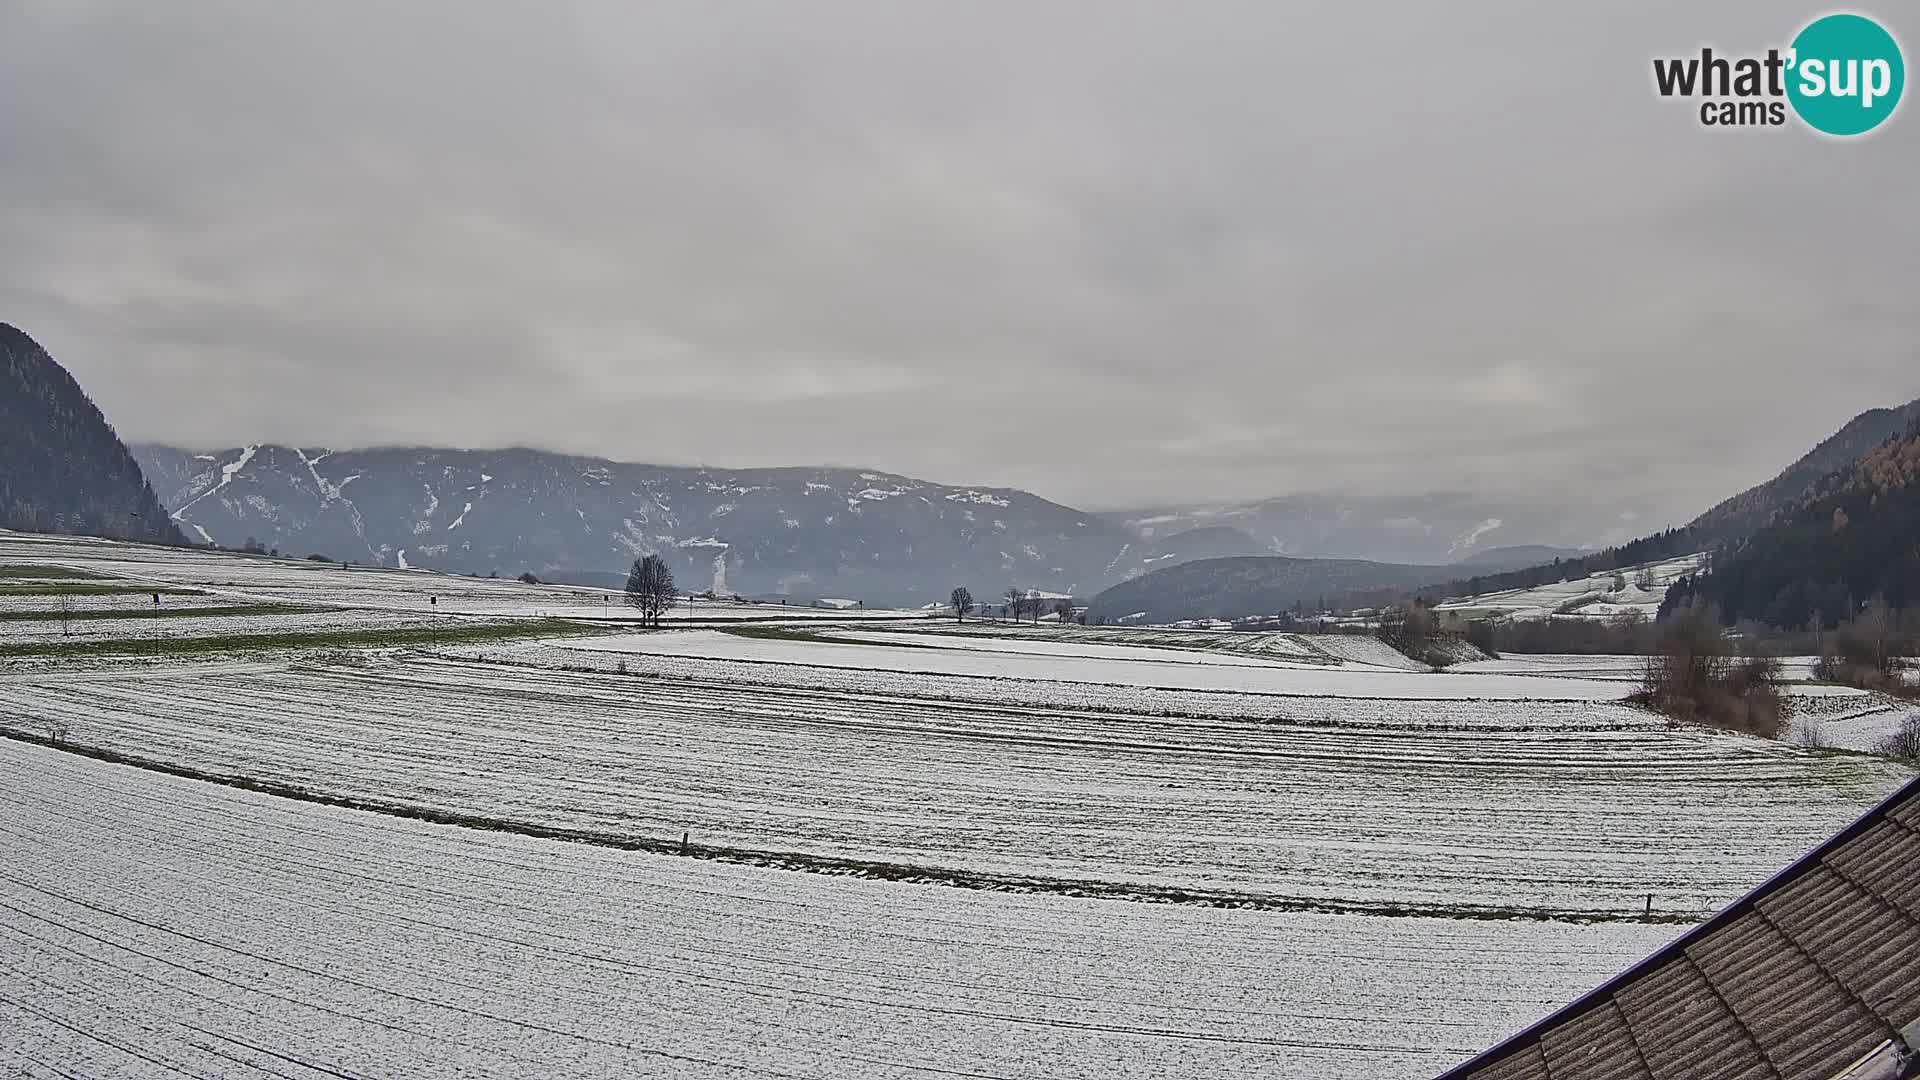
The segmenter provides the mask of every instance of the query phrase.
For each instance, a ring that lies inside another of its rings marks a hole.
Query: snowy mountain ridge
[[[883,603],[928,602],[961,583],[986,596],[1013,584],[1060,591],[1093,590],[1138,569],[1120,557],[1132,536],[1102,519],[1015,489],[944,485],[874,470],[823,468],[716,469],[635,464],[522,449],[483,451],[407,448],[341,451],[263,444],[205,453],[142,444],[134,455],[188,536],[232,546],[251,538],[290,553],[459,572],[572,576],[617,575],[639,554],[663,554],[685,588],[716,586],[749,594],[852,595]]]
[[[940,603],[957,584],[984,598],[1013,586],[1089,596],[1121,581],[1197,559],[1318,551],[1394,554],[1408,561],[1446,562],[1460,549],[1492,546],[1512,528],[1479,528],[1492,516],[1513,523],[1525,510],[1438,497],[1345,500],[1337,507],[1312,498],[1275,499],[1232,513],[1144,515],[1087,513],[1014,488],[941,484],[873,469],[798,467],[733,469],[647,465],[527,449],[479,450],[400,448],[345,450],[263,444],[200,453],[152,444],[133,447],[133,455],[187,537],[237,547],[249,538],[287,553],[393,566],[619,584],[634,557],[660,553],[684,588],[809,598],[850,596],[886,605]]]

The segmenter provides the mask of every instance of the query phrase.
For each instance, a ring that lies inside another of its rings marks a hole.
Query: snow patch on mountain
[[[174,511],[171,516],[177,521],[184,521],[183,514],[208,496],[215,494],[227,487],[238,473],[252,461],[258,449],[254,444],[243,448],[238,458],[233,462],[220,467],[221,479],[210,488]]]
[[[1458,537],[1449,547],[1449,555],[1455,555],[1471,550],[1483,535],[1501,527],[1504,521],[1496,516],[1484,520]]]
[[[1010,500],[989,493],[971,490],[949,493],[945,498],[949,501],[964,502],[1006,508],[1011,505]]]

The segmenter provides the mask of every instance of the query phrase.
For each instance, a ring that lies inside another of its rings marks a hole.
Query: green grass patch
[[[80,581],[71,583],[41,583],[11,584],[0,582],[0,596],[53,596],[62,595],[85,596],[124,595],[205,595],[202,590],[173,586],[148,586],[144,585]]]
[[[381,628],[253,634],[232,634],[170,639],[120,639],[71,642],[36,642],[0,645],[0,658],[21,657],[165,656],[288,651],[309,648],[391,647],[461,644],[521,638],[570,636],[599,632],[567,620],[545,619],[507,623],[434,627]]]
[[[104,575],[50,564],[0,564],[0,582],[9,579],[77,579],[95,580],[104,579]]]
[[[259,604],[226,606],[138,608],[119,610],[87,609],[64,613],[57,611],[0,611],[0,622],[46,622],[102,620],[126,620],[217,616],[290,615],[319,613],[335,609],[279,604]]]

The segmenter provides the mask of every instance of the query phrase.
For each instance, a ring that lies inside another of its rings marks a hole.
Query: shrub
[[[1437,668],[1444,667],[1453,662],[1454,656],[1439,639],[1438,620],[1431,607],[1422,600],[1416,599],[1408,607],[1383,609],[1376,634],[1382,641],[1408,657]]]
[[[1649,657],[1641,688],[1628,699],[1677,719],[1770,738],[1779,737],[1785,699],[1778,686],[1780,664],[1777,658],[1761,655],[1736,656],[1714,617],[1698,607],[1677,609],[1657,626],[1657,651]]]
[[[1911,662],[1907,658],[1915,649],[1915,642],[1902,619],[1882,606],[1876,604],[1826,637],[1820,656],[1812,671],[1816,678],[1864,689],[1906,696],[1914,696],[1917,690],[1906,681],[1905,673]]]
[[[1897,728],[1881,740],[1875,747],[1876,752],[1889,756],[1912,759],[1920,759],[1920,711],[1906,716]]]

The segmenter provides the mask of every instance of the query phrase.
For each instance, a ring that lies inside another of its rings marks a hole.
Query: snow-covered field
[[[567,1076],[1264,1076],[1317,1078],[1429,1076],[1586,989],[1678,931],[1639,915],[1695,920],[1758,883],[1911,775],[1894,762],[1682,727],[1620,701],[1640,672],[1638,657],[1520,657],[1427,674],[1370,638],[875,621],[886,613],[717,604],[694,611],[771,625],[282,655],[0,659],[0,730],[281,792],[249,792],[0,739],[0,1075]],[[56,563],[115,579],[204,589],[165,605],[302,604],[320,611],[80,620],[72,629],[98,639],[415,625],[497,616],[624,617],[614,596],[582,590],[0,533],[0,566]],[[1838,687],[1796,687],[1796,737],[1845,747],[1891,725],[1886,701]],[[311,799],[629,844],[663,855],[313,804]],[[51,640],[58,622],[0,619],[0,642]],[[75,598],[101,612],[151,607],[143,595]],[[48,597],[10,595],[0,610],[41,611]]]
[[[1874,752],[1899,728],[1906,717],[1920,714],[1913,703],[1883,695],[1855,691],[1812,697],[1796,696],[1788,730],[1783,737],[1797,745]]]
[[[1151,686],[897,671],[853,666],[818,666],[708,657],[573,648],[576,642],[544,640],[440,648],[445,654],[529,667],[607,674],[621,672],[648,678],[686,679],[730,685],[823,690],[852,695],[908,696],[924,700],[980,703],[1006,708],[1087,710],[1231,720],[1317,723],[1328,726],[1383,726],[1407,730],[1449,730],[1512,727],[1518,715],[1529,730],[1668,730],[1675,725],[1654,713],[1617,703],[1574,700],[1485,701],[1462,697],[1409,698],[1303,694],[1297,690],[1272,693],[1173,689]],[[1446,689],[1437,676],[1429,684],[1436,694]]]
[[[1216,664],[1239,662],[1247,665],[1338,666],[1348,662],[1402,670],[1430,670],[1371,636],[1274,632],[1201,632],[1162,628],[1091,627],[1072,625],[934,622],[910,627],[834,635],[838,637],[998,652],[1023,652],[1044,656],[1082,656]]]
[[[1541,619],[1558,615],[1588,618],[1610,618],[1632,613],[1651,618],[1656,614],[1670,584],[1704,566],[1705,554],[1695,554],[1528,588],[1448,599],[1436,607],[1440,612],[1460,614],[1475,613],[1522,619]],[[1642,587],[1643,571],[1650,580]]]
[[[715,630],[622,635],[584,639],[572,645],[578,650],[721,659],[788,665],[877,670],[913,675],[1016,679],[1248,693],[1419,699],[1448,698],[1614,701],[1628,693],[1621,685],[1602,681],[1496,674],[1437,674],[1353,663],[1335,667],[1247,661],[1242,657],[1223,656],[1210,663],[1194,663],[1190,654],[1151,655],[1126,647],[1020,641],[997,648],[938,649],[904,636],[882,636],[886,644],[740,636]]]
[[[1621,913],[1638,910],[1650,892],[1661,911],[1702,914],[1756,883],[1898,783],[1902,769],[1733,736],[1655,728],[1532,730],[1537,702],[1451,702],[1480,721],[1462,730],[1413,730],[1392,718],[1419,720],[1427,703],[1368,703],[1380,721],[1254,723],[1024,708],[507,667],[422,657],[272,671],[0,680],[0,723],[23,731],[64,720],[72,741],[225,775],[285,783],[329,794],[642,839],[692,838],[702,844],[789,856],[797,865],[824,858],[909,867],[924,878],[999,881],[1047,890],[1200,891],[1255,903]]]
[[[172,549],[85,538],[0,532],[0,564],[57,564],[128,582],[196,588],[208,593],[207,602],[226,604],[244,601],[339,607],[442,616],[557,617],[597,620],[632,620],[617,591],[574,586],[524,584],[516,580],[474,578],[364,566],[342,569],[339,564],[245,556],[194,549]],[[677,604],[667,618],[691,621],[744,621],[795,618],[918,620],[927,613],[860,609],[832,610],[774,604],[701,601]]]
[[[0,645],[33,643],[147,640],[362,630],[399,630],[445,625],[446,620],[422,615],[348,610],[278,613],[269,608],[262,612],[202,616],[188,615],[140,618],[75,619],[64,625],[58,620],[0,621]]]
[[[79,594],[67,596],[65,608],[77,612],[143,612],[155,609],[151,594],[145,590],[135,593]],[[63,609],[62,598],[55,594],[26,595],[0,592],[0,612],[34,612],[57,613]],[[235,600],[216,596],[175,593],[163,594],[161,607],[168,611],[234,606]],[[85,582],[79,584],[88,585],[99,583]]]
[[[972,619],[963,623],[945,617],[913,629],[917,632],[938,633],[960,637],[1149,647],[1310,661],[1327,659],[1325,655],[1308,643],[1306,635],[1278,632],[1213,632],[1165,627],[1088,626],[1071,623],[1015,623],[999,620]]]
[[[1274,651],[1263,654],[1236,652],[1214,652],[1118,643],[1031,639],[1018,634],[1005,637],[971,633],[851,630],[834,630],[831,636],[838,640],[1001,654],[1016,654],[1051,659],[1086,659],[1146,661],[1158,664],[1182,663],[1217,666],[1241,666],[1259,668],[1316,666],[1336,662],[1322,655],[1298,651]]]
[[[0,742],[0,1075],[85,1076],[521,1078],[954,1076],[1416,1078],[1434,1074],[1658,947],[1675,926],[1359,917],[1025,896],[790,873],[438,826],[277,799]]]
[[[1638,682],[1643,676],[1647,660],[1646,656],[1609,654],[1526,654],[1512,653],[1500,658],[1461,663],[1450,669],[1459,672],[1513,674]],[[1810,678],[1814,657],[1782,657],[1782,678],[1789,681],[1803,681]]]

